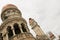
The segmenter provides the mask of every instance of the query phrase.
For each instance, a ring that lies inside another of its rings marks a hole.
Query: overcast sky
[[[36,20],[41,27],[44,32],[46,33],[50,31],[52,31],[54,34],[59,35],[60,33],[60,0],[0,0],[0,15],[3,7],[4,6],[8,4],[12,4],[16,5],[19,9],[20,10],[21,10],[23,18],[25,18],[28,23],[30,17]],[[0,19],[0,25],[2,22],[0,17]],[[31,29],[29,25],[29,22],[28,25],[30,29]],[[32,33],[34,32],[31,30],[29,30],[33,32]]]

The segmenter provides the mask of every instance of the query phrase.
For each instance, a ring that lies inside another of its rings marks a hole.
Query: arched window
[[[27,31],[24,24],[23,23],[21,24],[23,32],[27,32]]]
[[[16,35],[17,34],[21,33],[19,26],[16,22],[14,25],[14,30]]]
[[[8,36],[9,38],[13,36],[13,32],[11,28],[11,26],[8,26],[7,30],[8,32]]]

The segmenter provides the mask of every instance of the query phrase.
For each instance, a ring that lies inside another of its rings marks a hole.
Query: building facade
[[[14,5],[10,4],[9,4],[5,6],[4,6],[2,10],[1,17],[1,18],[3,22],[0,27],[0,40],[49,40],[49,39],[44,33],[40,27],[36,22],[34,24],[34,20],[32,24],[30,22],[30,24],[32,28],[35,32],[37,35],[35,39],[34,36],[31,34],[26,21],[22,16],[22,14],[20,10]],[[31,18],[28,19],[31,20]]]

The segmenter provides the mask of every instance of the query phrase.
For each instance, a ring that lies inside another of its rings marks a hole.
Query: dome
[[[16,6],[12,4],[7,4],[9,5],[4,6],[2,10],[3,11],[9,8],[18,8]]]
[[[10,15],[14,14],[13,15],[15,15],[15,17],[18,15],[21,17],[22,14],[21,14],[21,11],[14,5],[13,4],[9,4],[7,5],[2,8],[1,18],[3,20],[7,19],[8,17],[10,17]],[[12,12],[12,14],[10,14],[10,12]],[[16,13],[13,13],[13,12],[16,12]],[[16,15],[16,14],[18,14]],[[9,10],[9,11],[8,11]],[[8,13],[9,13],[9,14]],[[7,16],[8,15],[8,16]]]

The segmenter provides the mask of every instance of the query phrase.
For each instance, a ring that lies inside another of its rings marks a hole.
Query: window
[[[25,25],[23,23],[21,24],[23,32],[27,32],[26,28],[25,30]]]
[[[13,32],[11,28],[11,26],[8,26],[7,30],[8,32],[8,36],[9,38],[13,36]]]
[[[16,22],[14,25],[14,30],[16,35],[17,34],[21,33],[19,26]]]

